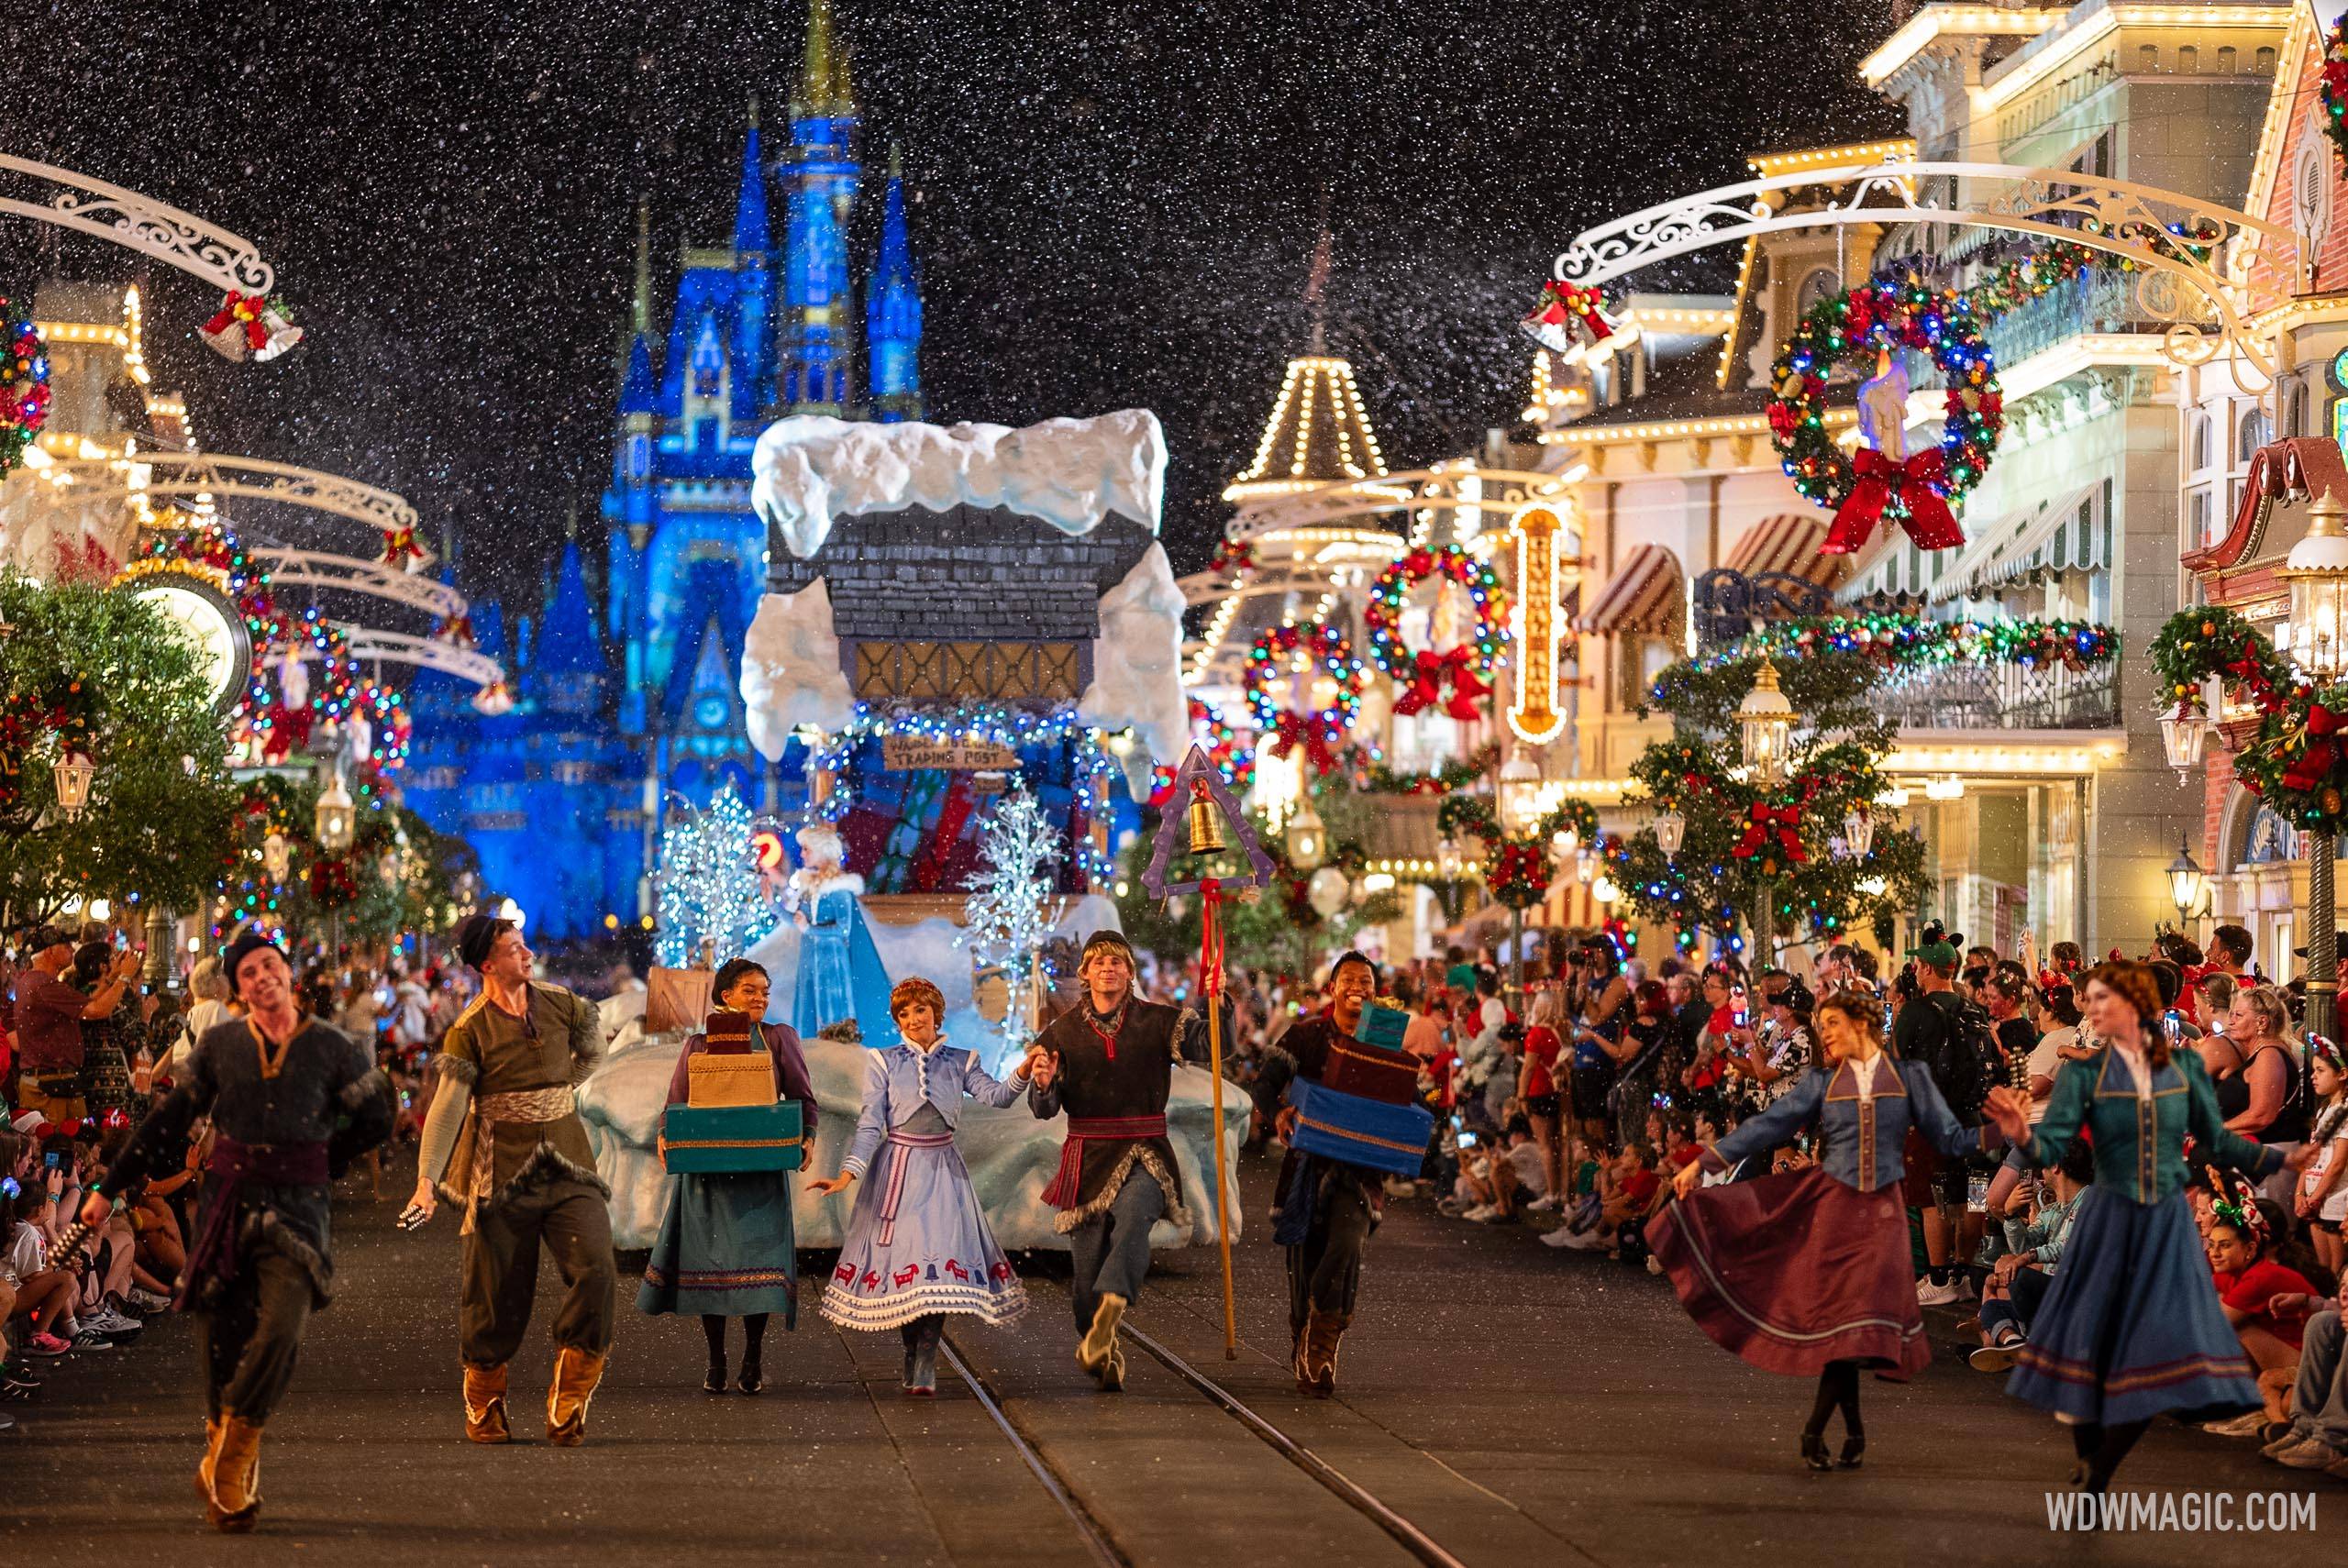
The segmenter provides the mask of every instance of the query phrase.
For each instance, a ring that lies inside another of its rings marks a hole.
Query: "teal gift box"
[[[1299,1115],[1289,1142],[1296,1151],[1414,1178],[1420,1174],[1434,1130],[1433,1114],[1422,1106],[1391,1104],[1336,1090],[1307,1077],[1292,1079],[1286,1096]]]
[[[1363,1044],[1389,1051],[1401,1051],[1404,1036],[1411,1016],[1403,1010],[1374,1002],[1364,1005],[1354,1037]]]
[[[666,1144],[665,1169],[671,1174],[713,1174],[791,1171],[802,1167],[804,1154],[801,1106],[793,1099],[765,1105],[713,1107],[668,1106],[661,1128]]]

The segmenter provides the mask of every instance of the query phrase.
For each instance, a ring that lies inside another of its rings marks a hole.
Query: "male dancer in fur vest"
[[[151,1177],[181,1170],[195,1122],[209,1116],[213,1137],[197,1218],[175,1304],[196,1314],[196,1343],[207,1392],[207,1447],[196,1475],[209,1520],[223,1532],[249,1532],[260,1515],[260,1441],[263,1426],[290,1386],[310,1314],[327,1304],[334,1280],[329,1238],[330,1182],[390,1134],[395,1113],[392,1091],[371,1050],[300,1010],[282,949],[249,929],[229,946],[224,966],[247,1013],[205,1031],[174,1089],[150,1110],[85,1203],[80,1218],[95,1228],[105,1223],[116,1198]]]
[[[1078,968],[1086,999],[1046,1027],[1036,1043],[1046,1055],[1033,1062],[1029,1105],[1036,1117],[1047,1119],[1065,1110],[1069,1120],[1060,1164],[1044,1199],[1060,1210],[1055,1228],[1070,1238],[1072,1304],[1080,1334],[1077,1361],[1108,1390],[1121,1389],[1124,1366],[1116,1330],[1148,1270],[1150,1229],[1161,1216],[1187,1232],[1191,1224],[1164,1113],[1185,1035],[1204,1030],[1191,1010],[1134,997],[1134,951],[1121,933],[1103,929],[1087,939]]]
[[[573,1094],[601,1058],[604,1041],[596,1008],[566,989],[532,983],[533,956],[514,922],[476,914],[459,924],[454,940],[462,960],[480,972],[483,990],[449,1029],[437,1062],[439,1084],[425,1128],[410,1216],[427,1220],[443,1197],[463,1213],[460,1327],[466,1437],[476,1443],[507,1443],[507,1364],[529,1326],[541,1247],[553,1256],[566,1290],[551,1332],[559,1351],[548,1403],[548,1440],[563,1447],[582,1442],[589,1403],[604,1372],[615,1318],[615,1270],[605,1185],[600,1178]]]

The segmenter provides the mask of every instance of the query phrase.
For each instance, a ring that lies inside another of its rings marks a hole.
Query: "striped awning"
[[[1740,536],[1725,562],[1726,568],[1749,577],[1767,572],[1794,574],[1832,592],[1847,570],[1848,556],[1821,554],[1820,547],[1827,536],[1828,525],[1823,513],[1774,515],[1752,525]]]
[[[1929,596],[1936,602],[1962,598],[1986,598],[2048,574],[2071,570],[2104,571],[2111,561],[2111,522],[2099,503],[2102,486],[2098,483],[2082,486],[2010,513],[1976,536],[1952,571],[1931,588]]]
[[[1575,624],[1583,632],[1604,633],[1630,630],[1670,635],[1684,625],[1685,592],[1679,562],[1674,553],[1661,545],[1645,544],[1633,549],[1615,576]]]

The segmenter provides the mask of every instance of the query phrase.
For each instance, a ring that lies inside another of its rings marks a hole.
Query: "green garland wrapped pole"
[[[1551,844],[1556,834],[1570,830],[1595,850],[1599,834],[1598,813],[1586,801],[1565,801],[1545,814],[1523,835],[1507,833],[1490,801],[1477,795],[1445,795],[1438,808],[1438,831],[1447,838],[1463,830],[1482,841],[1485,847],[1484,873],[1489,891],[1512,912],[1512,1002],[1521,1009],[1523,996],[1523,938],[1524,911],[1545,902],[1549,887]]]

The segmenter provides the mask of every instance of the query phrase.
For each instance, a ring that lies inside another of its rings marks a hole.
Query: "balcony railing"
[[[2084,730],[2121,727],[2119,660],[2077,669],[2060,664],[1944,664],[1895,671],[1867,698],[1867,705],[1880,718],[1906,728],[1945,730]]]

